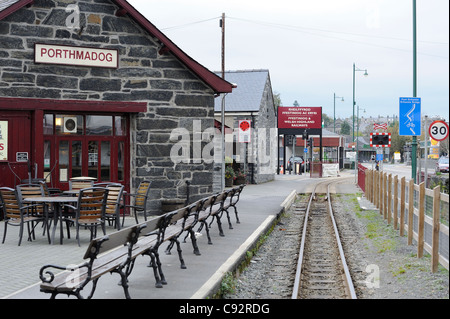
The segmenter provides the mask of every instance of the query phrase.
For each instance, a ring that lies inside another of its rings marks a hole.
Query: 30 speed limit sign
[[[429,133],[431,138],[437,141],[441,141],[445,140],[448,137],[449,133],[449,127],[446,122],[442,121],[435,121],[430,125],[429,129]]]

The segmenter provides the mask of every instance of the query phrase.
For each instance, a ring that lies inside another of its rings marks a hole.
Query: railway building
[[[158,210],[162,198],[185,198],[187,190],[184,181],[190,181],[190,195],[192,199],[203,197],[212,192],[213,163],[190,159],[180,162],[173,162],[170,152],[178,140],[172,136],[175,129],[183,128],[191,132],[195,120],[202,130],[214,127],[214,99],[222,93],[232,93],[232,85],[190,57],[125,0],[86,0],[82,1],[26,0],[7,0],[0,3],[0,122],[5,157],[0,158],[0,186],[13,186],[30,175],[46,179],[54,188],[67,189],[70,178],[88,176],[99,182],[118,182],[124,184],[127,191],[133,191],[142,180],[152,180],[149,208],[154,211]]]
[[[276,118],[277,108],[274,101],[270,73],[266,68],[258,70],[247,70],[225,71],[225,79],[237,86],[232,93],[227,94],[215,100],[215,117],[217,121],[221,121],[222,102],[224,104],[225,120],[225,125],[231,129],[225,137],[227,141],[225,151],[228,158],[232,159],[234,168],[246,172],[248,182],[258,184],[273,180],[276,172],[276,134],[277,122]]]

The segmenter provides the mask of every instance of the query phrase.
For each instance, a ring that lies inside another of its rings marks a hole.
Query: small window
[[[94,135],[111,136],[112,134],[112,121],[113,117],[111,116],[105,116],[90,115],[86,116],[86,135]]]
[[[81,115],[56,115],[55,120],[56,134],[61,135],[82,135],[83,133],[83,116]]]
[[[126,117],[124,116],[115,116],[115,136],[126,136],[127,130],[127,124]]]
[[[53,119],[53,114],[45,114],[43,120],[43,131],[44,135],[53,135],[54,124]]]

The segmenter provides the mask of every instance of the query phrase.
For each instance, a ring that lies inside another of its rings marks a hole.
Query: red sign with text
[[[287,129],[297,129],[322,128],[322,107],[278,107],[278,128]]]

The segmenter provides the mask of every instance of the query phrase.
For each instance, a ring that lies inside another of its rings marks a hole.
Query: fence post
[[[394,180],[394,194],[393,213],[393,226],[396,231],[398,228],[398,175],[395,175]]]
[[[439,263],[439,242],[440,220],[440,186],[438,186],[433,189],[433,221],[432,244],[432,271],[433,273],[437,272]]]
[[[409,201],[408,210],[408,245],[412,245],[413,235],[413,226],[414,206],[414,179],[409,180],[409,188],[408,190],[409,194],[409,198],[408,203]]]
[[[405,177],[402,177],[401,180],[401,188],[400,207],[400,236],[403,236],[404,234],[404,224],[405,208],[406,192],[406,188]]]
[[[388,180],[388,176],[387,172],[382,175],[384,175],[383,178],[383,214],[385,221],[387,218],[387,200]]]
[[[388,224],[391,224],[392,214],[392,174],[389,174],[388,179],[388,184],[386,197],[387,201],[387,216]]]
[[[380,187],[379,198],[379,202],[380,208],[379,206],[380,212],[380,213],[383,217],[384,201],[384,173],[381,172],[380,175]]]
[[[423,256],[424,240],[424,231],[425,209],[425,182],[421,182],[419,186],[419,209],[418,230],[418,251],[417,255],[418,258],[422,258]]]
[[[377,171],[375,171],[374,180],[374,195],[373,202],[376,207],[379,208],[378,200],[379,194],[378,196],[379,186],[379,172]]]

